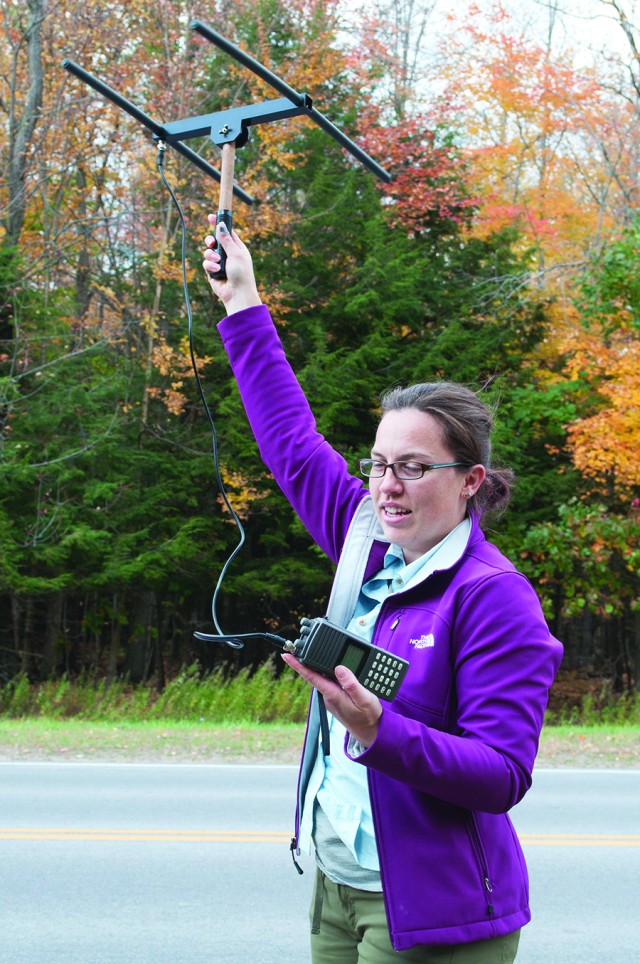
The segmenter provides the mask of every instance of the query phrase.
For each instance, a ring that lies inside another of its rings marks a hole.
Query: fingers
[[[304,679],[322,693],[328,705],[333,704],[337,707],[341,704],[358,712],[362,712],[368,715],[372,713],[377,717],[378,713],[379,701],[376,696],[360,684],[353,672],[344,666],[337,666],[334,671],[335,680],[324,676],[306,666],[289,653],[282,653],[282,659]]]
[[[230,236],[226,226],[223,222],[216,226],[216,215],[208,215],[208,219],[214,228],[214,234],[208,234],[205,238],[206,249],[203,254],[203,267],[207,274],[209,282],[215,294],[221,296],[221,290],[219,286],[224,283],[224,278],[216,278],[221,266],[221,255],[216,246],[216,239],[224,250],[226,258],[234,247],[240,250],[240,246],[244,247],[237,235]]]
[[[220,266],[220,255],[216,252],[212,246],[216,242],[208,235],[204,243],[208,246],[203,253],[203,267],[207,273],[218,271]]]
[[[215,295],[223,301],[228,314],[250,307],[262,304],[257,288],[250,251],[234,231],[230,232],[223,221],[216,225],[216,214],[208,214],[208,220],[215,233],[208,233],[205,239],[206,248],[203,254],[203,267],[206,272],[209,283]],[[215,250],[216,240],[224,251],[226,279],[218,277],[220,269],[221,259],[220,251]]]
[[[337,683],[345,694],[351,699],[355,706],[362,709],[366,709],[377,698],[361,685],[351,670],[343,666],[337,666],[334,671]]]
[[[205,248],[203,267],[210,272],[217,272],[220,267],[221,256],[216,249],[216,240],[223,249],[227,258],[239,261],[250,261],[250,255],[247,248],[235,231],[229,232],[223,221],[215,225],[216,216],[211,214],[207,216],[214,229],[214,234],[207,234],[205,238]]]
[[[339,688],[338,684],[303,664],[291,654],[287,653],[282,653],[282,659],[307,682],[314,687],[327,696],[334,692],[338,692]]]
[[[338,666],[335,670],[336,680],[329,679],[310,669],[289,654],[284,653],[281,658],[302,677],[322,694],[327,710],[346,727],[352,736],[360,742],[363,747],[369,747],[375,740],[382,711],[382,706],[378,697],[364,688],[350,670],[343,666]]]
[[[230,234],[226,225],[223,221],[216,225],[217,214],[210,214],[207,216],[212,229],[212,234],[206,236],[205,243],[215,245],[217,239],[226,252],[235,248],[242,252],[248,252],[248,249],[233,228]]]

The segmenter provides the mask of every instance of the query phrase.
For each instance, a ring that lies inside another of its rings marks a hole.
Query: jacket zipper
[[[382,625],[382,616],[389,597],[383,601],[379,616],[374,626],[373,636],[371,641],[372,645],[379,645],[379,637],[383,634]],[[394,631],[397,627],[406,610],[402,610],[396,614],[388,629],[388,633]]]
[[[492,885],[485,852],[479,834],[474,814],[470,811],[468,819],[469,834],[476,857],[480,867],[483,883],[486,894],[487,907],[488,917],[494,916],[494,907],[492,899],[493,886]]]
[[[301,780],[302,782],[302,767],[305,757],[309,740],[309,728],[311,720],[312,708],[312,701],[310,701],[307,718],[307,725],[304,737],[300,763],[298,772],[296,794],[296,803],[294,823],[294,832],[291,838],[289,848],[293,864],[298,874],[303,875],[304,871],[296,859],[300,854],[298,843],[303,802]]]

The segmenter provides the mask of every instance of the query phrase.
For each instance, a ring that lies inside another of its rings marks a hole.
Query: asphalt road
[[[307,858],[303,877],[295,873],[288,848],[293,812],[296,772],[291,766],[210,766],[64,763],[0,763],[0,964],[250,964],[304,964],[307,959],[307,909],[314,871]],[[536,773],[534,788],[513,814],[526,854],[530,872],[534,921],[524,929],[517,964],[636,964],[640,959],[640,771],[549,770]]]

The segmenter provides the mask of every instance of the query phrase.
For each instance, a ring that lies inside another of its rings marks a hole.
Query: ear
[[[463,492],[465,498],[471,498],[476,492],[482,483],[486,475],[486,468],[481,464],[476,464],[466,471],[464,478]]]

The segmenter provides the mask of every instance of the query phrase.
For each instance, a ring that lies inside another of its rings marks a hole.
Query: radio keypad
[[[372,664],[367,674],[366,686],[372,691],[383,696],[390,696],[393,692],[395,682],[401,674],[401,672],[404,662],[387,653],[377,652],[374,657]]]

